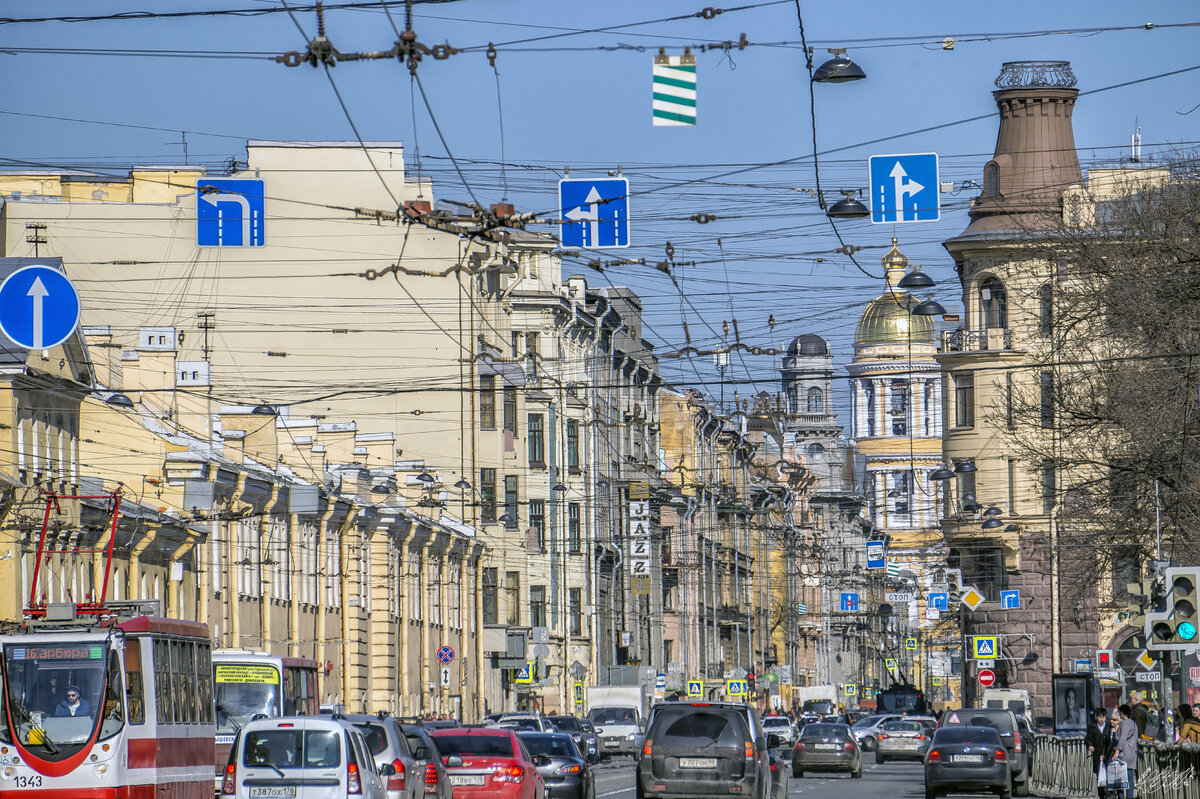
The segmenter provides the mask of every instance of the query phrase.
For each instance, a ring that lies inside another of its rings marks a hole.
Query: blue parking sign
[[[872,223],[883,224],[936,221],[940,218],[938,157],[936,153],[875,155],[869,157],[869,177],[871,216]]]

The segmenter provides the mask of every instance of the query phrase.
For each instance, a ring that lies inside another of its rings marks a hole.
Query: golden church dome
[[[897,287],[899,280],[904,277],[909,263],[908,258],[898,250],[897,239],[893,237],[891,250],[880,260],[884,267],[889,290],[869,303],[861,315],[855,330],[854,345],[934,343],[934,319],[928,316],[913,315],[909,310],[920,302],[907,292]]]
[[[906,270],[909,264],[909,259],[900,252],[897,246],[898,242],[897,238],[893,237],[892,242],[892,249],[880,260],[885,270],[886,271],[897,270]]]

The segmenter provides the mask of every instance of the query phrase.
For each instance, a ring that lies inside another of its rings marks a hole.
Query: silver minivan
[[[254,720],[246,724],[237,735],[223,776],[220,796],[238,799],[348,799],[386,799],[385,781],[392,769],[390,763],[379,769],[360,730],[340,716],[297,716]]]

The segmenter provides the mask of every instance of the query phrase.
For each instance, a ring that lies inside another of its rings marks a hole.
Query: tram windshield
[[[280,715],[280,673],[276,666],[241,663],[216,663],[214,667],[216,707],[217,713],[217,734],[233,734],[256,715],[275,717]]]
[[[5,712],[0,719],[0,739],[21,744],[32,754],[47,760],[62,760],[75,753],[90,740],[97,726],[102,723],[99,738],[110,737],[124,725],[124,709],[121,673],[117,655],[104,640],[78,642],[8,641],[3,650]]]

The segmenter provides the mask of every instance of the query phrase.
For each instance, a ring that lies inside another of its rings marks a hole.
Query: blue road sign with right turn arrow
[[[564,247],[616,248],[629,247],[629,184],[625,177],[599,180],[565,179],[559,181],[559,203],[562,220],[560,227],[560,240]]]
[[[63,273],[47,265],[30,265],[14,271],[0,285],[0,330],[20,347],[33,350],[49,349],[67,340],[77,327],[80,313],[79,295],[72,283]]]
[[[936,153],[923,154],[875,155],[869,157],[869,175],[871,218],[872,223],[883,224],[936,221],[940,218],[938,157]]]

